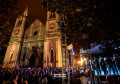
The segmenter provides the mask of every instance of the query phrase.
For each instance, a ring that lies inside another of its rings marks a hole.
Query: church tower
[[[21,50],[22,44],[24,33],[26,21],[26,18],[28,14],[28,8],[26,8],[26,9],[22,15],[20,16],[18,16],[17,20],[16,18],[16,22],[12,32],[8,47],[7,48],[5,56],[3,63],[3,68],[6,67],[10,67],[8,68],[15,67],[16,67],[17,63],[18,65],[19,59],[19,58]]]
[[[59,14],[55,13],[57,12],[51,13],[49,10],[47,13],[46,31],[46,33],[44,47],[44,60],[43,58],[44,62],[43,60],[44,67],[50,67],[48,66],[55,67],[62,67],[62,62],[61,47],[61,42],[60,35],[59,26],[57,22],[60,21],[60,17]]]

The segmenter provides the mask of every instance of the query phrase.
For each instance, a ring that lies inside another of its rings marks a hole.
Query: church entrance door
[[[36,66],[37,52],[33,50],[32,50],[31,51],[30,50],[26,56],[27,58],[27,66],[31,66],[29,67],[33,66]]]
[[[33,53],[30,57],[29,62],[29,66],[35,66],[35,55]]]

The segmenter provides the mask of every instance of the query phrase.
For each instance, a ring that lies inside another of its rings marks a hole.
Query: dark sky
[[[17,2],[17,6],[22,14],[28,5],[28,10],[29,14],[28,12],[29,18],[29,19],[32,23],[36,18],[38,19],[44,23],[46,22],[46,12],[42,6],[41,5],[41,0],[18,0]]]

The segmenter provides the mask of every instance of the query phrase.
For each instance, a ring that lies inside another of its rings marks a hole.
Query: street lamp
[[[79,64],[82,62],[78,61],[78,65]]]

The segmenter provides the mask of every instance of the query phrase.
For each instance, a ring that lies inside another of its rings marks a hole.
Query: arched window
[[[9,63],[10,62],[12,62],[13,54],[12,52],[11,54]]]
[[[53,13],[53,18],[55,18],[55,13]]]
[[[36,32],[35,30],[33,34],[35,37],[38,33],[37,29]]]
[[[53,63],[53,49],[51,49],[51,60]]]
[[[23,55],[23,61],[25,61],[25,52]]]
[[[53,18],[55,18],[55,13],[50,13],[50,19]]]
[[[52,17],[52,13],[50,13],[50,20]]]
[[[22,20],[19,20],[18,22],[18,26],[20,26],[22,24]]]

